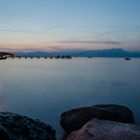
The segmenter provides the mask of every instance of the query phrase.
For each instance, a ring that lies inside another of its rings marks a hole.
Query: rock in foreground
[[[74,131],[81,128],[84,125],[90,120],[94,118],[100,119],[103,120],[108,120],[121,122],[128,123],[134,123],[134,119],[132,111],[126,107],[119,105],[114,105],[110,104],[108,105],[97,105],[88,107],[84,107],[75,109],[65,112],[61,114],[61,118],[60,123],[62,127],[65,131],[69,133],[70,132]]]
[[[19,115],[14,113],[4,112],[0,112],[0,139],[3,140],[55,140],[55,131],[51,126],[39,121],[40,120],[35,120],[28,117]]]
[[[69,134],[69,135],[66,140],[140,140],[140,127],[136,126],[132,124],[129,124],[112,121],[102,120],[93,119],[86,124],[79,130],[73,132]]]

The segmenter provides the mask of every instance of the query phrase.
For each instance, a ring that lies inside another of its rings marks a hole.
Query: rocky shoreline
[[[140,126],[135,125],[134,122],[135,124],[133,113],[130,109],[124,106],[118,105],[108,104],[102,105],[96,105],[87,107],[83,107],[70,110],[65,112],[61,114],[60,119],[60,124],[62,127],[64,131],[64,135],[62,139],[65,140],[140,140]],[[45,123],[38,120],[33,119],[26,116],[19,115],[14,113],[4,112],[0,112],[0,140],[56,140],[55,131],[51,125]]]

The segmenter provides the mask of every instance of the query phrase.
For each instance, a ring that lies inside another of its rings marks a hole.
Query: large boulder
[[[90,120],[93,118],[95,118],[103,120],[108,120],[121,122],[128,123],[134,123],[134,119],[132,111],[126,107],[120,105],[116,105],[111,104],[107,105],[97,105],[88,107],[84,107],[70,110],[71,111],[67,111],[61,114],[61,118],[60,123],[62,127],[65,131],[69,133],[70,132],[79,129]]]
[[[14,113],[4,112],[0,112],[0,139],[3,140],[55,140],[55,131],[50,125],[46,124],[45,123],[38,120],[35,120],[28,117],[19,115]]]
[[[93,119],[83,126],[81,129],[70,133],[66,140],[140,140],[140,127],[136,126],[137,125],[123,123],[112,121],[105,120],[101,120]]]

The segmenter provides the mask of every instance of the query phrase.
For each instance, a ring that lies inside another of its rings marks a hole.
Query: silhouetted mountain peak
[[[140,57],[140,52],[138,51],[134,52],[128,51],[123,50],[125,49],[119,48],[114,48],[110,49],[96,50],[77,51],[68,51],[52,52],[39,51],[25,52],[15,52],[13,53],[19,56],[23,56],[38,57],[36,56],[41,57],[53,56],[62,55],[69,55],[79,57]]]

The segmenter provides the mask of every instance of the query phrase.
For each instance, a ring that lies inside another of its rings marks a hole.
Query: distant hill
[[[70,51],[54,52],[50,52],[40,51],[24,52],[11,52],[18,56],[22,56],[27,57],[25,56],[34,57],[46,57],[53,56],[62,55],[60,56],[65,55],[69,55],[75,57],[140,57],[140,51],[125,51],[124,49],[119,48],[115,49],[111,49],[97,50],[79,51]]]
[[[122,49],[118,48],[119,49],[111,49],[97,50],[93,50],[85,51],[77,53],[78,56],[82,56],[93,57],[140,57],[140,52],[136,51],[138,52],[126,51]]]

